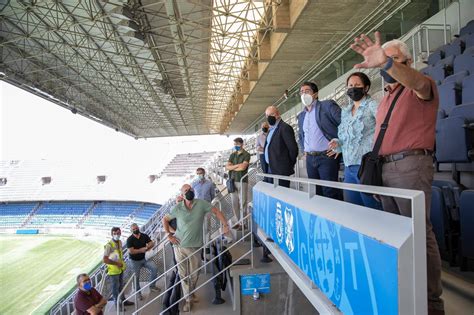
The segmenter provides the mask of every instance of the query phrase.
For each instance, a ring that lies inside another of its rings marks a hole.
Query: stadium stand
[[[166,176],[181,177],[194,172],[197,167],[201,167],[208,161],[209,161],[216,152],[205,152],[201,153],[197,153],[179,154],[175,156],[172,160],[165,168],[161,173],[161,176]]]
[[[1,218],[0,222],[0,226],[5,227],[12,227],[10,226],[20,227],[23,223],[28,217],[29,215],[37,205],[37,203],[0,203],[0,214]]]

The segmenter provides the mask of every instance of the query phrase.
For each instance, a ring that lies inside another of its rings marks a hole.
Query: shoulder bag
[[[394,98],[392,102],[384,120],[382,124],[374,146],[372,151],[368,152],[362,156],[361,164],[358,173],[358,177],[362,185],[383,186],[382,175],[383,158],[378,155],[384,136],[388,127],[388,123],[395,105],[399,97],[404,89],[403,85],[400,89]]]

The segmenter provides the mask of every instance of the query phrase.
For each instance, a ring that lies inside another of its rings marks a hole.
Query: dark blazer
[[[268,144],[268,153],[270,162],[269,164],[272,174],[288,176],[294,174],[294,168],[298,154],[298,146],[295,137],[294,129],[282,120],[281,119],[269,143],[268,142],[268,136],[265,144],[265,148]]]
[[[337,103],[333,100],[329,100],[321,101],[318,100],[316,104],[314,112],[316,116],[316,121],[323,134],[328,141],[338,137],[338,127],[341,121],[341,109]],[[304,110],[299,113],[297,117],[299,130],[299,141],[300,151],[304,153],[304,136],[303,125],[305,116],[307,112]]]

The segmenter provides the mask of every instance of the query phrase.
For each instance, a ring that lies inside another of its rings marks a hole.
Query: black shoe
[[[125,300],[124,304],[125,306],[129,306],[134,305],[134,303],[130,301],[127,300],[126,302]]]

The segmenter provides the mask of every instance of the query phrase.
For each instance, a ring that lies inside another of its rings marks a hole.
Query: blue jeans
[[[348,190],[344,190],[344,200],[351,203],[371,208],[382,210],[382,204],[376,200],[371,194],[363,193],[355,191]],[[358,172],[361,165],[352,165],[350,166],[346,166],[344,170],[344,182],[347,183],[360,184],[358,177]]]
[[[132,269],[135,274],[135,278],[136,290],[140,290],[140,284],[139,277],[141,268],[145,268],[149,270],[151,274],[151,279],[153,280],[157,278],[158,269],[154,262],[152,260],[146,261],[146,259],[138,260],[139,261],[130,259]],[[152,287],[155,286],[156,281],[153,281],[150,286]]]
[[[118,296],[120,292],[123,288],[123,271],[121,274],[117,275],[109,275],[110,278],[112,283],[112,296],[115,302],[117,302]],[[123,297],[122,295],[122,299],[123,301]]]
[[[308,178],[314,179],[318,179],[337,182],[338,178],[339,166],[340,158],[335,159],[324,155],[317,156],[307,155],[306,158],[306,166],[307,170]],[[316,190],[316,194],[319,195],[334,199],[342,200],[342,193],[340,189],[338,189],[327,187],[317,186]]]

